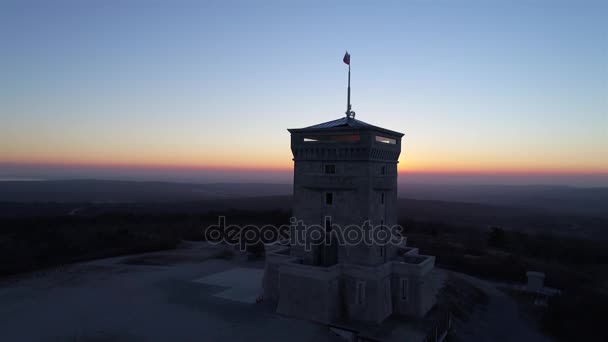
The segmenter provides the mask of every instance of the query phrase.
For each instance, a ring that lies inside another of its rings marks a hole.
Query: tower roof
[[[376,126],[370,124],[350,117],[341,117],[341,118],[334,120],[318,124],[303,128],[297,129],[288,129],[289,132],[294,133],[315,132],[331,130],[374,130],[401,137],[405,134],[398,132],[390,130]]]

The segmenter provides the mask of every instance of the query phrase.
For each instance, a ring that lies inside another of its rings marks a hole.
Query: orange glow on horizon
[[[121,138],[103,140],[102,144],[95,139],[69,139],[60,135],[48,140],[34,140],[24,135],[7,140],[7,144],[0,144],[0,164],[24,165],[30,167],[69,167],[131,169],[188,170],[213,170],[290,172],[293,168],[292,154],[289,148],[289,138],[286,133],[281,136],[262,139],[247,137],[226,141],[218,139],[179,139],[135,140],[128,142]],[[403,144],[399,165],[400,174],[565,174],[608,174],[608,159],[600,145],[590,149],[570,149],[566,146],[539,146],[532,148],[522,145],[480,144],[469,141],[454,147],[432,142]]]
[[[292,162],[278,164],[267,164],[259,163],[252,165],[240,165],[236,163],[230,164],[180,163],[140,162],[131,163],[123,161],[73,161],[67,160],[55,161],[38,160],[34,161],[12,160],[10,161],[0,161],[0,164],[34,167],[98,168],[123,169],[149,169],[194,171],[198,170],[233,171],[259,171],[282,172],[290,172],[294,169]],[[608,175],[608,169],[597,169],[546,167],[506,167],[502,168],[486,166],[477,168],[468,166],[434,167],[430,166],[424,167],[410,166],[406,167],[402,161],[398,168],[399,174],[435,174],[440,175],[453,174],[503,175],[549,174],[562,175],[568,174],[585,175]]]

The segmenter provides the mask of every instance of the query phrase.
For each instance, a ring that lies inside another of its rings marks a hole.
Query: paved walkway
[[[221,298],[232,300],[245,303],[255,303],[257,298],[264,292],[261,287],[264,269],[246,268],[239,267],[226,271],[213,274],[194,280],[195,284],[196,283],[226,287],[229,288],[214,295],[215,296]]]
[[[54,341],[136,341],[269,341],[328,341],[328,329],[315,323],[291,319],[277,315],[264,304],[250,304],[250,296],[248,283],[260,284],[258,278],[262,271],[258,262],[238,262],[210,257],[218,251],[197,244],[188,249],[98,260],[0,280],[0,341],[41,342]],[[256,266],[248,271],[246,266]]]
[[[517,302],[512,298],[503,292],[499,290],[496,286],[501,284],[487,281],[457,272],[448,272],[454,276],[465,280],[474,286],[485,292],[489,298],[489,302],[484,308],[473,313],[469,320],[455,327],[456,335],[461,339],[465,341],[512,342],[532,341],[545,342],[553,341],[552,339],[542,334],[534,323],[527,320],[520,315]]]

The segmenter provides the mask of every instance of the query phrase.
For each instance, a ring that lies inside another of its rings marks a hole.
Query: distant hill
[[[283,196],[292,194],[292,184],[223,183],[207,184],[158,182],[114,181],[98,180],[66,180],[62,181],[0,181],[0,202],[41,202],[64,203],[84,202],[103,203],[156,202],[176,202],[248,197]],[[420,200],[489,204],[512,207],[540,209],[551,212],[596,216],[608,218],[608,188],[579,188],[563,186],[516,186],[494,185],[436,185],[400,183],[399,188],[399,197]]]
[[[582,188],[563,186],[524,186],[502,185],[445,185],[411,184],[404,183],[399,185],[399,196],[407,198],[422,200],[434,200],[454,202],[480,203],[539,209],[551,212],[597,216],[608,218],[608,188],[603,187],[591,188]]]
[[[65,203],[83,202],[106,203],[153,202],[170,202],[228,198],[285,195],[290,195],[292,191],[292,185],[286,184],[229,183],[205,184],[158,182],[151,182],[96,180],[64,180],[62,181],[8,181],[0,182],[0,202],[42,202]]]
[[[164,213],[199,213],[211,211],[226,211],[232,209],[258,211],[291,210],[292,184],[239,184],[235,183],[213,184],[85,180],[63,181],[0,182],[0,217],[55,216],[71,215],[88,216],[119,212],[142,215]],[[399,216],[403,219],[443,223],[481,229],[496,225],[506,229],[565,234],[588,238],[608,238],[608,188],[574,188],[558,186],[453,186],[400,184]]]

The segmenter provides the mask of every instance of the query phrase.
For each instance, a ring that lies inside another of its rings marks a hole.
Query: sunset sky
[[[1,1],[0,7],[0,178],[115,178],[199,181],[266,181],[289,182],[292,165],[287,128],[304,127],[344,116],[347,68],[340,59],[348,48],[352,63],[352,104],[359,120],[405,133],[399,167],[403,179],[434,181],[544,183],[608,185],[608,3],[600,1],[265,1],[25,1]]]

